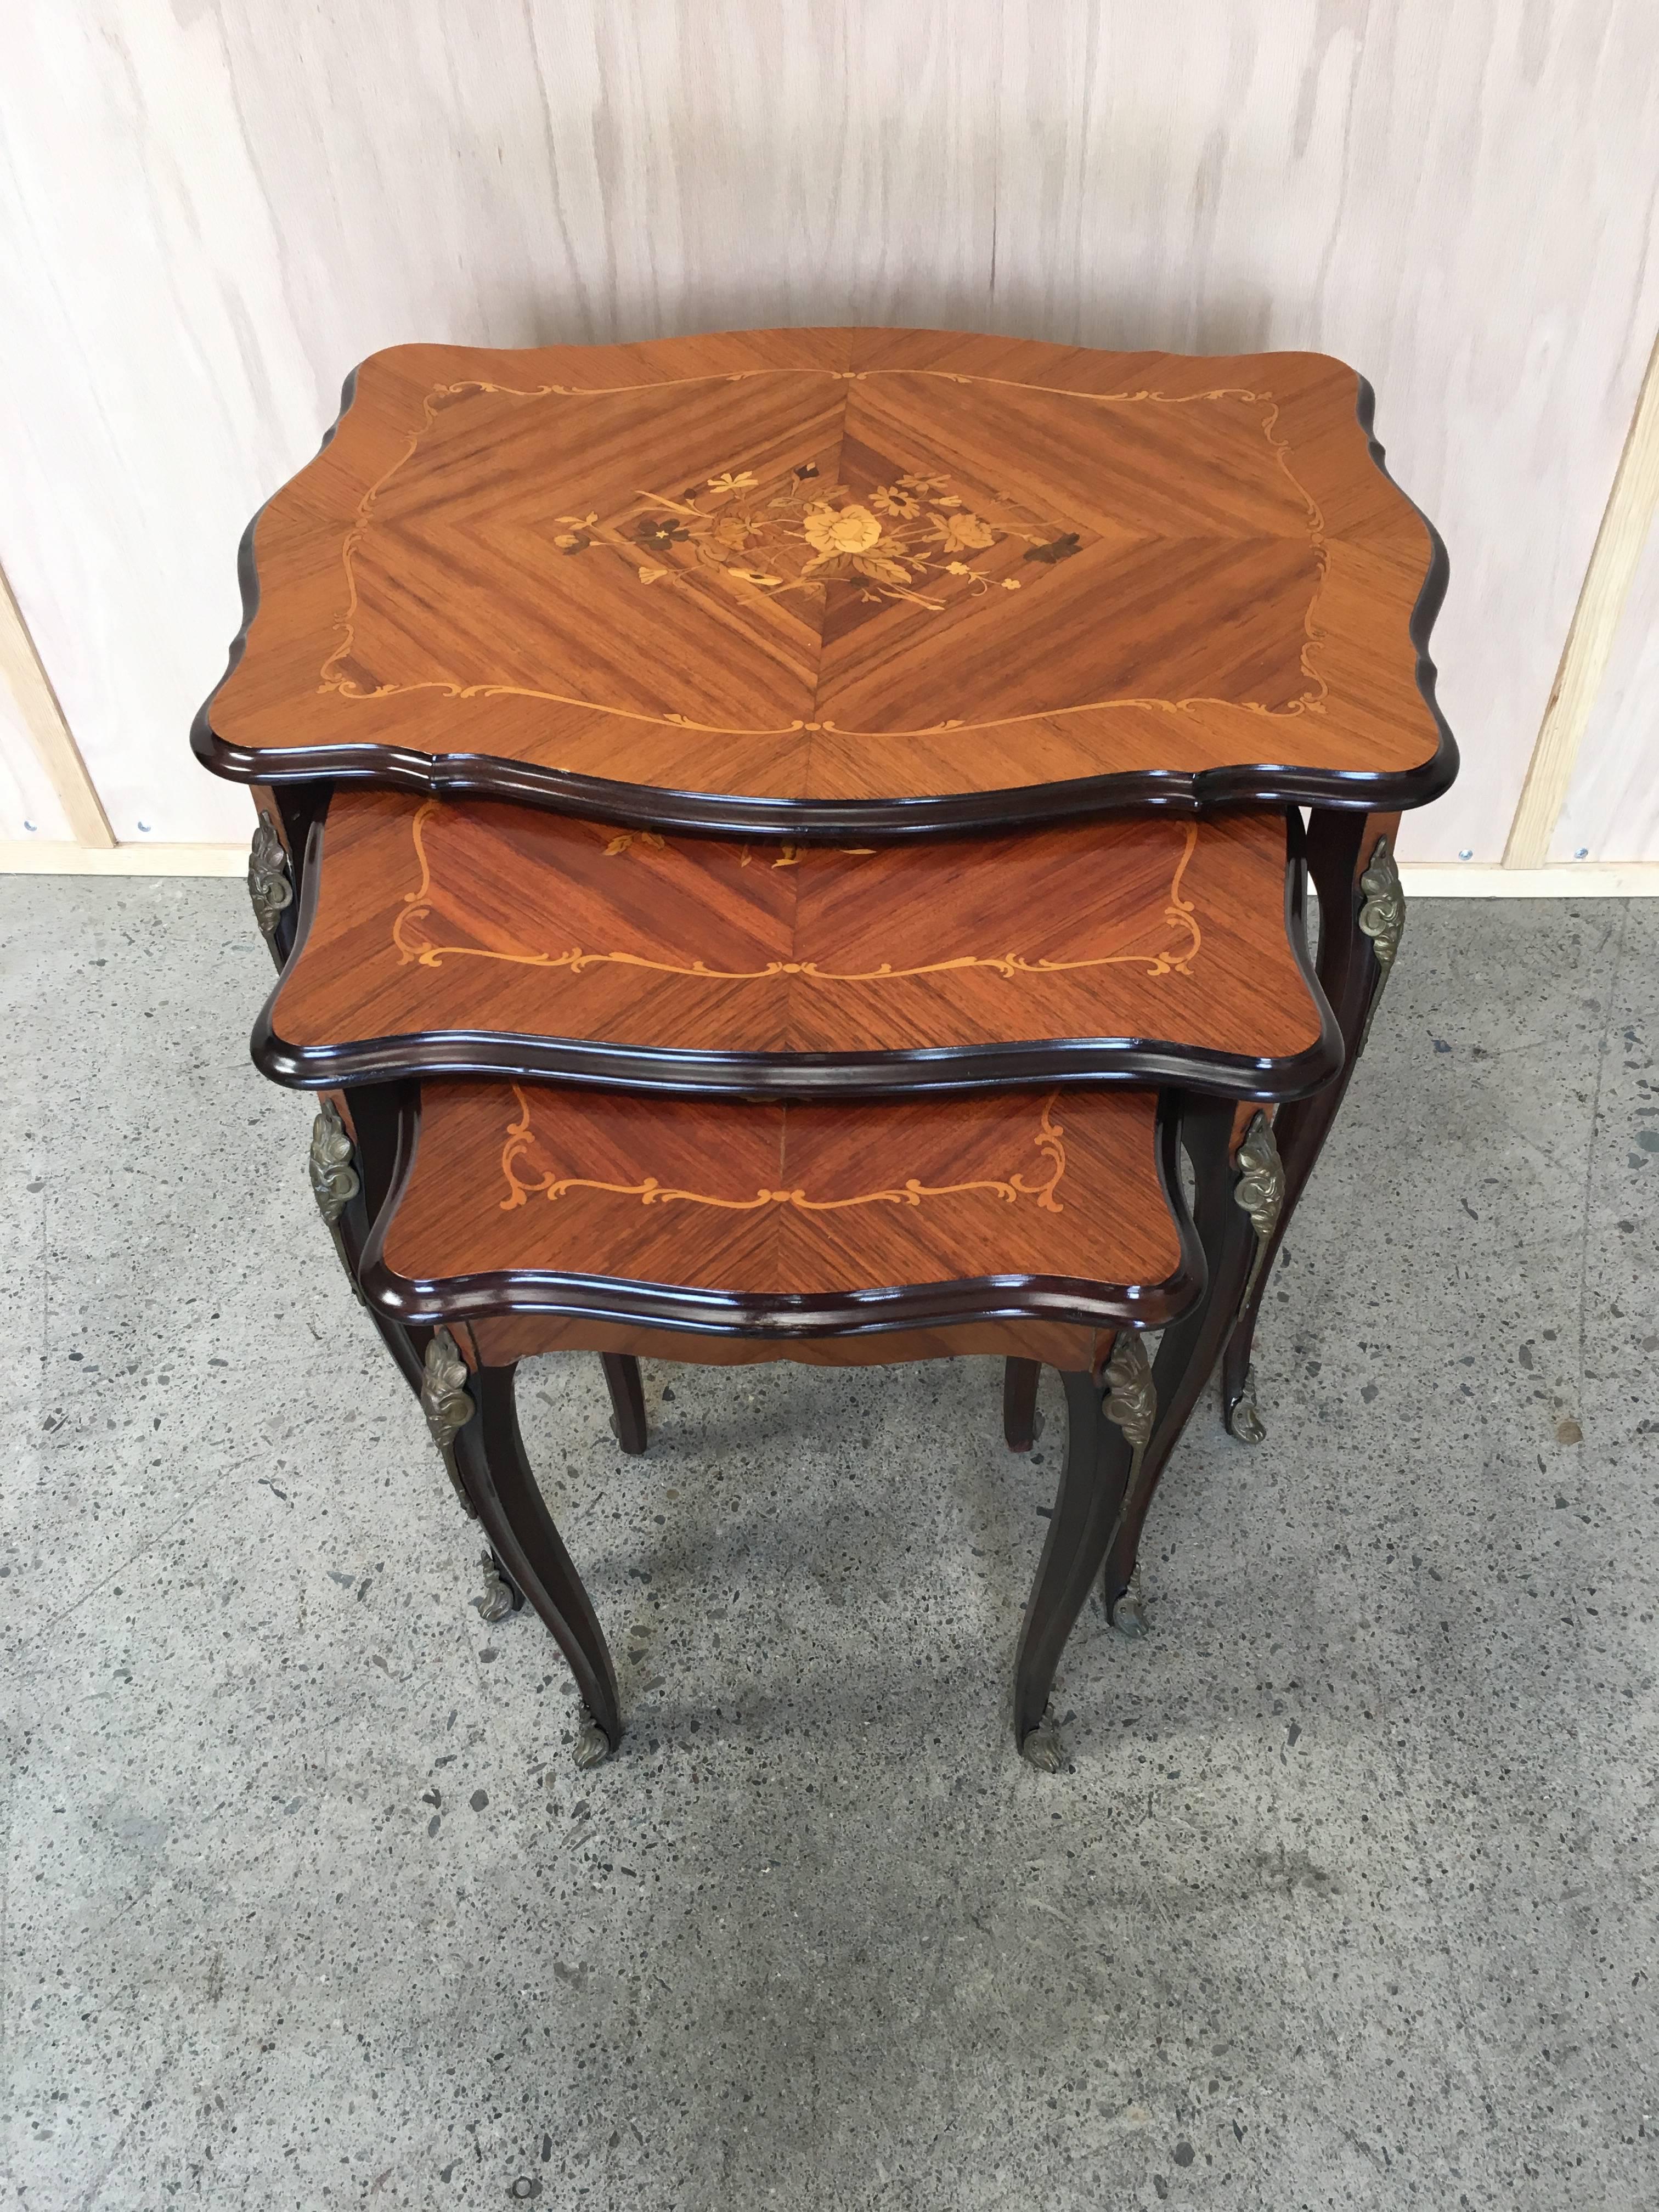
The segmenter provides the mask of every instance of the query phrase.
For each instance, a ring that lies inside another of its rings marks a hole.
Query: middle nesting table
[[[621,830],[496,803],[422,800],[391,792],[337,791],[309,835],[296,943],[253,1036],[255,1062],[275,1081],[313,1090],[442,1074],[490,1074],[660,1091],[833,1099],[1087,1082],[1182,1088],[1271,1103],[1309,1096],[1340,1072],[1343,1041],[1313,975],[1305,938],[1301,823],[1296,812],[1196,821],[1139,817],[1009,837],[863,849],[746,844]]]

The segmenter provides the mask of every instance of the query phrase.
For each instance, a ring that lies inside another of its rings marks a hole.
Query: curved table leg
[[[343,1093],[352,1121],[348,1129],[331,1097],[319,1095],[309,1152],[312,1188],[349,1280],[408,1384],[418,1397],[422,1389],[423,1346],[409,1330],[366,1304],[358,1288],[358,1269],[368,1229],[389,1191],[395,1135],[380,1090],[365,1087]]]
[[[646,1452],[648,1436],[641,1372],[637,1358],[631,1355],[606,1353],[599,1355],[612,1407],[612,1425],[622,1449],[626,1453],[637,1455]]]
[[[411,1331],[368,1305],[358,1287],[359,1263],[370,1224],[389,1189],[392,1165],[388,1118],[379,1091],[360,1090],[347,1095],[353,1123],[349,1131],[331,1098],[322,1094],[313,1123],[309,1159],[312,1188],[348,1279],[402,1375],[417,1398],[422,1396],[428,1333]],[[485,1581],[479,1607],[486,1620],[498,1620],[523,1607],[524,1597],[495,1553],[484,1553]],[[444,1464],[459,1502],[471,1519],[478,1517],[451,1452],[444,1452]]]
[[[320,1097],[311,1142],[310,1169],[313,1191],[354,1292],[357,1292],[358,1267],[370,1225],[389,1194],[395,1166],[396,1107],[390,1086],[356,1086],[345,1094],[353,1124],[348,1132],[331,1098]],[[645,1449],[645,1415],[638,1362],[629,1356],[605,1356],[605,1370],[624,1450]],[[431,1331],[409,1329],[368,1305],[358,1297],[416,1397],[423,1399]],[[484,1588],[476,1602],[483,1619],[493,1625],[523,1609],[527,1595],[499,1548],[493,1545],[482,1554]],[[441,1455],[457,1498],[470,1518],[480,1517],[459,1454],[446,1449]]]
[[[1259,1114],[1239,1151],[1237,1173],[1230,1154],[1234,1109],[1230,1101],[1189,1099],[1183,1115],[1183,1137],[1194,1172],[1194,1221],[1202,1243],[1208,1278],[1206,1294],[1194,1311],[1164,1329],[1151,1376],[1152,1422],[1144,1452],[1138,1452],[1103,1549],[1102,1593],[1110,1620],[1127,1634],[1144,1634],[1146,1624],[1139,1591],[1137,1561],[1140,1534],[1161,1474],[1216,1365],[1260,1246],[1251,1206],[1260,1171],[1252,1167],[1251,1138],[1269,1127]]]
[[[1046,1771],[1058,1771],[1066,1756],[1047,1710],[1059,1659],[1100,1567],[1104,1547],[1130,1473],[1133,1448],[1122,1424],[1108,1416],[1108,1394],[1112,1389],[1110,1360],[1101,1381],[1087,1371],[1063,1372],[1068,1413],[1066,1450],[1052,1516],[1022,1626],[1015,1675],[1015,1730],[1021,1754]],[[1122,1332],[1112,1352],[1121,1371],[1138,1357],[1144,1370],[1145,1354],[1133,1332]],[[1120,1360],[1120,1348],[1128,1346],[1134,1351]]]
[[[622,1723],[614,1668],[597,1614],[548,1510],[525,1454],[514,1405],[515,1364],[468,1370],[448,1330],[434,1329],[425,1359],[426,1383],[422,1401],[435,1443],[453,1454],[495,1553],[560,1645],[587,1709],[574,1753],[578,1765],[591,1766],[606,1759],[621,1741]]]
[[[1005,1362],[1003,1409],[1005,1438],[1011,1452],[1027,1453],[1033,1448],[1036,1434],[1036,1411],[1042,1364],[1036,1360],[1009,1357]]]
[[[1346,1049],[1343,1069],[1321,1092],[1279,1109],[1273,1127],[1285,1172],[1285,1196],[1277,1221],[1227,1341],[1223,1360],[1222,1394],[1225,1425],[1242,1442],[1258,1443],[1265,1432],[1255,1408],[1250,1370],[1255,1331],[1274,1257],[1336,1115],[1364,1042],[1375,1004],[1391,967],[1403,925],[1404,903],[1393,858],[1393,838],[1399,817],[1314,808],[1307,839],[1308,862],[1320,900],[1319,981],[1342,1031]]]

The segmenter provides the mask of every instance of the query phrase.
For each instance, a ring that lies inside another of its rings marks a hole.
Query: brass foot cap
[[[1020,1745],[1021,1756],[1041,1772],[1057,1773],[1066,1765],[1066,1752],[1052,1715],[1046,1712],[1042,1721],[1026,1733]]]
[[[472,1601],[485,1622],[493,1625],[508,1619],[514,1609],[513,1591],[501,1573],[494,1553],[487,1549],[480,1554],[480,1562],[484,1571],[484,1587],[482,1594]]]
[[[1252,1372],[1248,1374],[1239,1397],[1226,1413],[1226,1425],[1230,1433],[1237,1440],[1248,1445],[1258,1445],[1265,1440],[1266,1430],[1258,1409],[1255,1392],[1254,1377]]]
[[[1109,1616],[1114,1628],[1122,1636],[1133,1639],[1146,1637],[1150,1632],[1150,1620],[1137,1567],[1125,1589],[1109,1608]]]
[[[575,1765],[580,1769],[591,1769],[606,1762],[613,1750],[610,1737],[590,1717],[577,1735],[573,1754]]]

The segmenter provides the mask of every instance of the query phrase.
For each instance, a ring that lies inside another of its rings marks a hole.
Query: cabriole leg
[[[348,1128],[332,1099],[320,1095],[310,1146],[310,1176],[313,1194],[347,1277],[406,1382],[418,1396],[422,1382],[422,1349],[408,1330],[366,1304],[358,1283],[359,1265],[370,1224],[387,1194],[391,1168],[390,1137],[384,1127],[380,1092],[359,1088],[345,1094],[352,1126]]]
[[[1319,981],[1343,1034],[1346,1057],[1339,1075],[1316,1096],[1280,1107],[1272,1125],[1285,1179],[1284,1199],[1227,1342],[1222,1368],[1222,1403],[1228,1428],[1243,1442],[1259,1442],[1265,1431],[1256,1411],[1250,1370],[1255,1332],[1273,1262],[1343,1100],[1401,939],[1406,910],[1392,847],[1399,817],[1316,808],[1312,811],[1307,842],[1308,860],[1320,902]]]
[[[463,1481],[504,1570],[540,1616],[565,1656],[586,1709],[574,1753],[578,1765],[592,1766],[607,1758],[621,1741],[622,1726],[614,1668],[596,1613],[544,1503],[524,1451],[514,1401],[514,1364],[468,1370],[448,1330],[439,1327],[428,1346],[422,1403],[439,1449],[453,1455]]]
[[[460,1428],[474,1418],[474,1401],[467,1391],[468,1370],[451,1334],[441,1328],[428,1335],[422,1358],[421,1406],[452,1484],[470,1516],[478,1516],[463,1475],[455,1442]],[[525,1595],[493,1543],[480,1554],[484,1573],[483,1593],[473,1601],[484,1621],[500,1623],[524,1607]]]
[[[641,1372],[637,1358],[629,1354],[601,1354],[602,1365],[612,1408],[612,1425],[623,1451],[631,1455],[642,1455],[647,1449],[648,1436]]]
[[[1085,1371],[1063,1372],[1068,1413],[1066,1451],[1052,1517],[1024,1621],[1016,1664],[1015,1718],[1017,1741],[1024,1757],[1046,1771],[1058,1771],[1066,1756],[1048,1708],[1060,1656],[1100,1568],[1111,1529],[1151,1431],[1150,1371],[1139,1335],[1126,1330],[1117,1337],[1101,1379]]]
[[[1257,1245],[1249,1212],[1239,1194],[1249,1188],[1248,1166],[1235,1174],[1229,1150],[1235,1109],[1227,1100],[1188,1100],[1182,1121],[1183,1139],[1195,1175],[1194,1218],[1204,1250],[1207,1277],[1206,1293],[1194,1311],[1164,1329],[1151,1376],[1152,1421],[1145,1452],[1138,1454],[1104,1546],[1101,1591],[1109,1617],[1125,1633],[1143,1634],[1146,1623],[1139,1585],[1138,1552],[1146,1516],[1171,1452],[1212,1373],[1231,1328]]]
[[[1005,1439],[1011,1452],[1028,1453],[1035,1444],[1036,1431],[1036,1407],[1042,1367],[1037,1360],[1011,1357],[1005,1361],[1003,1401]]]
[[[359,1150],[332,1099],[322,1095],[313,1127],[309,1161],[312,1190],[347,1278],[395,1362],[433,1419],[429,1401],[431,1338],[425,1340],[368,1306],[358,1285],[358,1265],[374,1205],[383,1194],[365,1188],[366,1177],[383,1181],[385,1163],[378,1158],[375,1145],[374,1094],[359,1093],[352,1102],[354,1122],[366,1127],[369,1137],[360,1164]],[[493,1546],[483,1552],[484,1586],[476,1602],[483,1620],[494,1625],[523,1608],[526,1597]],[[450,1444],[443,1443],[440,1452],[456,1497],[469,1517],[478,1517]],[[455,1353],[456,1382],[465,1382],[465,1367]]]
[[[321,1111],[312,1127],[312,1188],[356,1292],[358,1262],[372,1223],[387,1200],[396,1163],[396,1104],[383,1086],[358,1086],[346,1094],[356,1133],[356,1151],[330,1098],[321,1099]],[[646,1445],[646,1393],[634,1356],[608,1352],[601,1355],[614,1424],[623,1451],[644,1451]],[[422,1352],[419,1335],[375,1310],[357,1293],[410,1390],[420,1396]],[[452,1466],[457,1496],[471,1514],[474,1505]],[[499,1559],[493,1569],[516,1589]],[[526,1602],[520,1589],[513,1613]],[[337,1176],[326,1190],[323,1176]],[[494,1596],[486,1586],[484,1605]]]

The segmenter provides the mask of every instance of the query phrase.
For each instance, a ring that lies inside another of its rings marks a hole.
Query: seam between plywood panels
[[[1553,831],[1564,809],[1581,744],[1603,681],[1619,623],[1650,528],[1659,508],[1659,342],[1656,342],[1516,811],[1503,861],[1508,869],[1536,871],[1547,863]]]
[[[3,571],[0,571],[0,676],[17,702],[25,733],[81,846],[93,849],[113,849],[115,840],[105,811]]]

